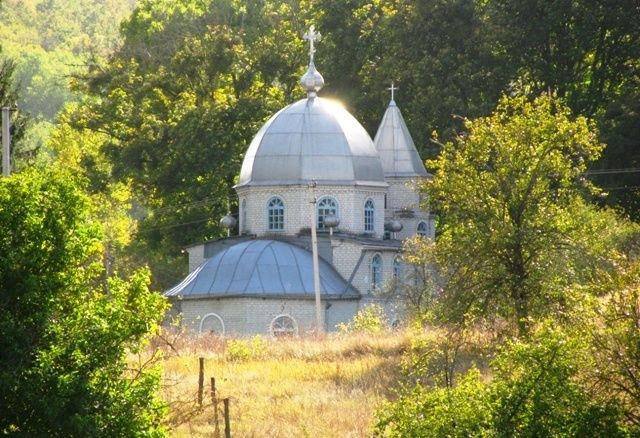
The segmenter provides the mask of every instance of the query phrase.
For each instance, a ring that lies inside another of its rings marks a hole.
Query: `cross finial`
[[[314,59],[315,50],[314,43],[316,41],[321,41],[321,34],[315,31],[315,26],[311,25],[308,32],[303,35],[304,39],[309,41],[310,45],[309,53],[310,57],[310,63],[313,63]]]
[[[392,82],[391,87],[387,88],[387,90],[391,91],[391,101],[394,101],[395,91],[400,89],[397,87],[395,87],[394,82]]]

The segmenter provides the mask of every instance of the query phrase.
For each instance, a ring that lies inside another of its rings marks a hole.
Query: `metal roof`
[[[278,112],[259,130],[249,147],[244,159],[237,187],[256,185],[280,185],[307,184],[314,179],[318,184],[333,185],[363,185],[386,186],[379,156],[369,135],[356,119],[337,102],[318,97],[312,97],[297,101]]]
[[[236,244],[225,249],[206,261],[177,285],[164,293],[165,296],[178,296],[186,298],[219,297],[263,297],[314,298],[312,259],[311,253],[299,247],[283,242],[272,240],[251,240]],[[320,258],[321,297],[334,299],[347,298],[358,298],[359,294],[345,282],[329,263]]]
[[[380,156],[385,177],[423,177],[429,175],[418,153],[400,110],[393,99],[392,99],[384,115],[375,137],[374,144]]]

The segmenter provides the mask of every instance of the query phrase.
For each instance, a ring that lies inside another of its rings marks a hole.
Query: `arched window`
[[[417,229],[417,235],[421,236],[426,237],[428,233],[428,227],[426,223],[427,222],[422,221],[418,224]]]
[[[394,259],[393,266],[393,274],[394,280],[398,280],[401,278],[402,270],[401,262],[399,257],[395,257]]]
[[[382,259],[380,255],[376,254],[371,261],[371,282],[372,288],[377,288],[381,286],[382,282]]]
[[[338,203],[335,198],[329,197],[323,197],[318,201],[317,206],[317,226],[318,230],[325,230],[328,228],[324,226],[324,217],[331,215],[338,216]]]
[[[223,319],[219,315],[215,313],[209,313],[204,316],[200,321],[199,332],[201,334],[211,334],[223,336],[225,335],[225,327]]]
[[[273,231],[284,231],[284,204],[281,198],[277,197],[272,197],[268,203],[268,208],[267,206],[268,214],[268,230]]]
[[[364,232],[374,232],[375,205],[372,199],[368,199],[365,204],[364,209]]]
[[[298,331],[298,327],[296,322],[294,318],[288,315],[279,315],[272,320],[271,325],[271,332],[274,337],[288,337],[296,335]]]
[[[246,199],[242,199],[241,210],[241,219],[240,230],[242,231],[246,231],[247,229],[247,212]]]

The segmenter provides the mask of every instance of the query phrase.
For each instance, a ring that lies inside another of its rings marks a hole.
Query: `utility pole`
[[[316,182],[315,180],[308,186],[311,190],[312,198],[311,202],[312,208],[311,222],[312,250],[313,272],[316,312],[316,331],[318,335],[324,332],[324,328],[322,310],[320,291],[320,280],[319,269],[318,248],[316,222],[316,204],[317,200],[315,194]]]
[[[2,166],[3,176],[9,176],[11,171],[10,150],[10,108],[5,106],[6,107],[2,107]]]

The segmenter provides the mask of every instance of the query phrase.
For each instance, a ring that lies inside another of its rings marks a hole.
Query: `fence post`
[[[211,377],[210,381],[211,385],[211,395],[212,403],[214,411],[214,438],[220,438],[219,422],[218,415],[218,406],[217,399],[215,382],[215,378]]]
[[[231,438],[230,420],[229,413],[229,398],[226,398],[223,400],[224,404],[224,409],[225,431],[225,438]]]
[[[203,404],[204,377],[204,358],[200,356],[199,361],[199,370],[198,391],[198,403],[201,408]]]

